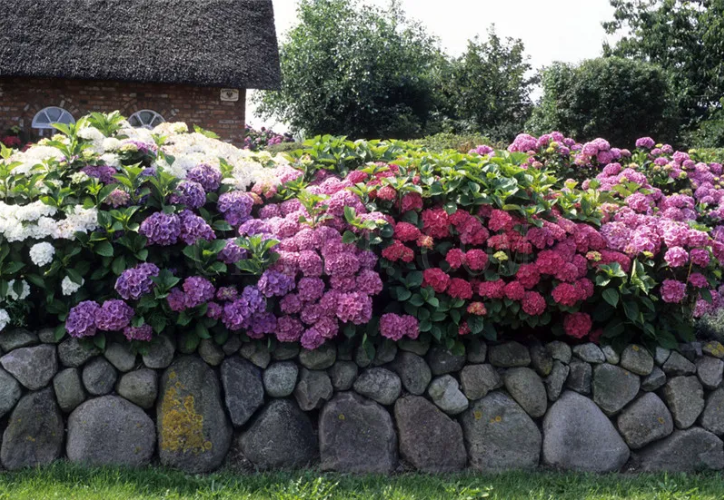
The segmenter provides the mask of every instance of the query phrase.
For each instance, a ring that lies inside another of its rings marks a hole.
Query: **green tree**
[[[724,95],[724,0],[609,0],[615,9],[614,20],[602,24],[609,34],[624,33],[623,37],[614,46],[604,45],[604,53],[656,63],[673,75],[674,90],[679,99],[685,126],[691,128],[712,110],[718,108],[719,99]]]
[[[292,129],[304,131],[308,135],[331,133],[357,138],[397,138],[404,139],[422,136],[428,131],[434,110],[433,79],[437,64],[446,63],[436,41],[418,24],[407,20],[397,2],[392,2],[388,10],[359,5],[356,0],[300,0],[298,11],[300,23],[290,31],[280,50],[282,77],[282,90],[261,93],[257,100],[259,112],[265,117],[275,116],[290,124]]]
[[[612,57],[589,60],[577,66],[557,62],[543,71],[542,80],[543,96],[528,125],[528,129],[537,134],[557,130],[583,141],[601,137],[620,147],[632,147],[636,139],[643,135],[650,135],[658,140],[675,142],[678,130],[677,109],[667,74],[659,67],[653,64]]]
[[[469,41],[466,52],[451,63],[449,79],[445,79],[442,84],[442,93],[444,97],[446,114],[453,122],[453,129],[457,132],[472,132],[483,133],[495,140],[511,140],[522,131],[526,121],[530,116],[533,106],[530,95],[533,86],[538,80],[536,76],[529,76],[532,68],[524,51],[524,43],[519,39],[507,38],[503,41],[492,28],[489,32],[487,41],[482,41],[478,38]]]

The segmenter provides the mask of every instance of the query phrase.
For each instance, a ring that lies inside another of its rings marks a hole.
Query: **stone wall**
[[[222,139],[238,145],[243,144],[245,127],[245,89],[240,89],[238,102],[220,101],[220,88],[167,84],[55,79],[1,77],[0,82],[0,133],[13,126],[19,126],[30,138],[35,134],[30,125],[36,113],[45,107],[54,106],[64,108],[77,119],[92,112],[111,112],[117,110],[127,118],[139,110],[149,109],[157,112],[170,122],[183,122],[216,132]]]
[[[158,463],[193,473],[208,472],[224,466],[261,470],[319,467],[323,470],[388,473],[400,470],[443,472],[472,468],[487,472],[544,467],[590,471],[688,471],[724,468],[724,387],[722,383],[724,346],[716,342],[683,345],[679,351],[657,350],[654,356],[632,344],[621,353],[589,343],[572,347],[561,342],[485,344],[470,340],[465,357],[415,342],[383,345],[371,361],[363,351],[351,353],[328,346],[309,353],[287,344],[272,353],[234,337],[221,346],[203,340],[196,353],[178,353],[170,339],[163,337],[141,356],[130,351],[126,345],[110,343],[104,353],[83,348],[74,338],[55,344],[51,329],[34,333],[16,329],[0,335],[0,411],[3,433],[0,460],[7,470],[46,464],[62,458],[91,465],[120,464],[138,466]]]

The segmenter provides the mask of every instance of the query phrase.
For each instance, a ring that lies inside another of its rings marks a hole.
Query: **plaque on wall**
[[[239,89],[221,89],[220,94],[220,100],[227,102],[237,102],[239,99]]]

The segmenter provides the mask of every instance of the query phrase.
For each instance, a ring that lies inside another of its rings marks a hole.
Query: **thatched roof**
[[[0,76],[48,77],[172,83],[240,88],[274,89],[279,86],[280,76],[278,50],[271,0],[2,0],[2,13],[0,17]]]

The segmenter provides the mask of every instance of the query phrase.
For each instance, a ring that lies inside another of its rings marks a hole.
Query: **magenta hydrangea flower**
[[[297,287],[299,298],[304,302],[315,302],[323,296],[325,288],[325,284],[323,280],[319,278],[305,277],[298,281]]]
[[[359,260],[355,254],[348,252],[343,252],[325,256],[325,271],[328,275],[333,276],[337,275],[342,276],[350,276],[355,274],[360,268]]]
[[[151,326],[147,324],[138,327],[128,326],[124,328],[123,333],[128,341],[136,341],[151,342],[153,335],[153,330]]]
[[[679,267],[686,265],[689,259],[689,256],[685,249],[678,247],[672,247],[667,250],[664,257],[665,260],[669,266],[674,268]]]
[[[209,241],[216,239],[215,233],[212,228],[208,225],[204,219],[188,210],[184,210],[179,216],[180,222],[180,232],[179,237],[186,245],[194,245],[200,238]]]
[[[314,250],[303,250],[299,253],[298,264],[300,270],[305,276],[312,277],[317,277],[322,275],[323,271],[323,262],[320,256]]]
[[[197,209],[203,206],[206,202],[206,194],[201,184],[197,182],[186,180],[188,181],[182,181],[177,187],[175,193],[171,195],[169,201],[174,204],[180,204],[192,209]]]
[[[648,137],[643,137],[636,140],[635,146],[638,148],[650,149],[654,147],[655,143],[655,142],[652,138]]]
[[[212,192],[217,190],[221,184],[222,176],[221,171],[207,164],[200,164],[190,170],[187,174],[187,179],[195,182],[201,185],[206,192]]]
[[[342,322],[346,323],[350,322],[357,325],[368,323],[372,315],[372,301],[370,297],[360,293],[355,292],[351,293],[340,293],[337,298],[337,304],[336,315]]]
[[[137,300],[142,296],[151,292],[154,286],[152,277],[157,277],[160,271],[158,267],[151,263],[142,263],[133,268],[125,270],[116,280],[115,289],[122,298],[126,300]]]
[[[94,336],[97,330],[96,321],[96,313],[100,310],[100,306],[94,301],[82,301],[71,309],[65,323],[65,327],[70,336],[78,338]]]
[[[266,297],[283,296],[292,291],[296,286],[294,278],[285,274],[274,270],[268,269],[261,276],[257,285],[260,292]]]
[[[679,303],[686,297],[686,284],[676,280],[666,279],[662,284],[660,293],[663,301],[669,303]]]
[[[107,203],[115,208],[118,208],[124,206],[128,203],[130,199],[130,195],[126,192],[120,189],[115,189],[106,197],[105,202]]]
[[[237,227],[248,219],[251,213],[254,201],[249,194],[239,191],[232,191],[227,193],[222,194],[219,198],[217,206],[218,211],[223,214],[226,221],[232,226]]]
[[[122,331],[125,327],[129,325],[131,320],[135,314],[133,309],[122,300],[117,299],[113,299],[105,302],[96,312],[96,325],[99,330],[106,331]]]
[[[304,328],[302,324],[298,319],[288,316],[283,316],[277,320],[277,327],[275,331],[277,339],[281,342],[295,342],[299,341],[304,331]]]
[[[197,307],[210,301],[214,298],[216,290],[212,283],[205,278],[196,276],[187,278],[186,279],[183,284],[183,290],[185,295],[186,305],[189,308]]]
[[[406,336],[415,340],[419,334],[419,325],[417,319],[410,315],[399,315],[392,313],[386,313],[380,319],[379,328],[381,336],[397,341]]]
[[[301,338],[301,344],[304,349],[311,350],[317,349],[319,347],[326,341],[325,337],[314,327],[305,330]]]
[[[181,233],[181,222],[179,218],[176,214],[168,214],[161,212],[156,212],[144,220],[141,224],[139,229],[139,233],[148,239],[148,245],[156,244],[163,246],[169,246],[176,243]]]

